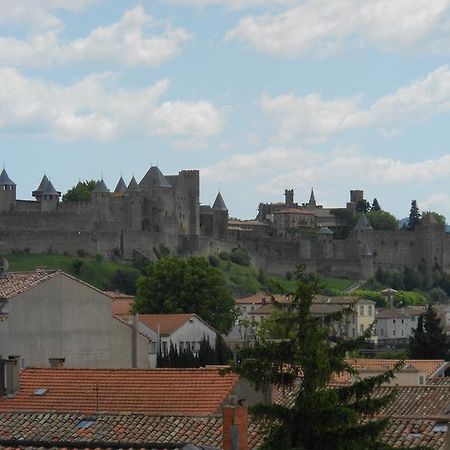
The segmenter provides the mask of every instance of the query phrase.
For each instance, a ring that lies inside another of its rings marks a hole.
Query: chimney
[[[65,359],[66,358],[49,358],[50,367],[53,368],[62,368],[64,367]]]
[[[240,400],[237,406],[230,405],[228,406],[223,406],[223,450],[248,450],[248,407],[245,400]]]
[[[16,356],[9,356],[9,358],[2,361],[4,369],[4,395],[13,395],[17,393],[20,387],[20,383],[19,379],[20,373],[20,358]]]

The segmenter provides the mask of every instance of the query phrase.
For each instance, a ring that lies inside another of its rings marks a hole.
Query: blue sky
[[[168,175],[183,169],[200,169],[202,203],[212,203],[219,187],[233,217],[254,218],[258,203],[283,199],[284,188],[294,188],[297,202],[307,201],[312,186],[319,202],[327,206],[344,206],[350,189],[364,189],[368,201],[377,197],[382,207],[400,218],[408,215],[411,200],[416,198],[421,210],[436,210],[450,219],[450,65],[450,0],[158,0],[14,0],[0,0],[0,142],[3,160],[10,177],[18,184],[18,197],[28,199],[45,171],[57,189],[64,192],[79,180],[103,177],[112,190],[121,174],[128,181],[133,174],[139,179],[153,163]]]

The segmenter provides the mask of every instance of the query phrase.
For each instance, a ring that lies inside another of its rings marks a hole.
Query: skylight
[[[80,429],[86,429],[90,427],[90,426],[94,424],[95,420],[91,419],[84,419],[80,421],[77,426]]]
[[[38,388],[34,390],[33,393],[34,396],[43,396],[48,392],[48,388]]]
[[[444,432],[444,433],[448,431],[448,424],[445,422],[436,422],[433,428],[433,431],[436,432]]]

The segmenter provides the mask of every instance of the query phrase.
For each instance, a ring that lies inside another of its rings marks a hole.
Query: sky
[[[296,202],[306,202],[313,186],[317,203],[333,207],[345,206],[351,189],[363,189],[367,200],[378,199],[382,208],[401,218],[408,216],[412,198],[417,200],[420,210],[435,210],[450,219],[450,0],[199,0],[0,0],[0,145],[3,163],[10,177],[16,182],[18,199],[29,199],[45,172],[58,190],[64,193],[80,180],[103,178],[112,191],[121,175],[127,183],[134,174],[139,181],[151,165],[158,165],[164,174],[175,174],[184,169],[200,169],[200,201],[210,205],[220,189],[232,217],[254,219],[259,202],[283,201],[285,188],[294,189]]]

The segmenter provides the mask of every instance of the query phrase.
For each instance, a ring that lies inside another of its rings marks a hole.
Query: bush
[[[103,259],[103,255],[102,255],[98,253],[95,256],[95,261],[100,264],[101,262],[102,264]]]
[[[230,259],[230,255],[229,253],[225,251],[221,251],[219,254],[219,258],[225,261],[231,260]]]
[[[137,290],[136,285],[137,280],[139,276],[138,272],[125,271],[121,270],[117,270],[114,274],[112,280],[112,288],[119,291],[129,295],[135,295]]]
[[[214,255],[209,255],[208,257],[208,261],[211,266],[214,267],[219,267],[220,265],[220,260],[218,256]]]
[[[395,304],[399,305],[402,301],[405,306],[425,305],[427,303],[427,299],[425,295],[420,292],[400,291],[395,294],[394,299]]]
[[[380,292],[362,289],[352,291],[351,296],[362,298],[373,301],[375,302],[377,307],[386,307],[387,303],[386,299]]]
[[[80,259],[77,259],[73,261],[71,265],[72,267],[72,269],[77,277],[79,277],[81,274],[82,268],[84,264],[84,261]]]
[[[230,257],[231,261],[239,265],[244,266],[249,266],[251,261],[247,251],[242,248],[238,247],[240,248],[233,249]]]

